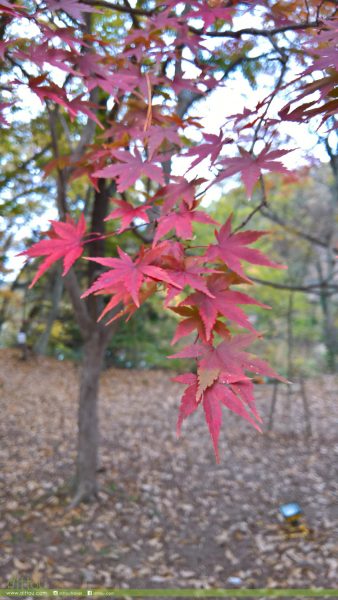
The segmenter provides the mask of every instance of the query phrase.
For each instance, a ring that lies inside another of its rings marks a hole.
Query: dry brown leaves
[[[11,577],[24,576],[49,587],[74,585],[146,587],[229,587],[228,577],[239,577],[244,587],[333,587],[337,580],[337,519],[338,513],[337,490],[337,382],[333,377],[307,382],[312,417],[313,437],[305,438],[302,404],[299,395],[279,400],[273,433],[260,435],[246,423],[230,413],[225,413],[220,445],[221,464],[217,467],[201,410],[186,426],[180,441],[175,438],[175,425],[181,388],[164,373],[109,370],[103,374],[100,398],[101,441],[100,460],[100,502],[68,511],[69,487],[73,474],[76,449],[76,417],[78,366],[45,358],[24,363],[19,361],[16,351],[1,350],[0,354],[1,430],[0,463],[0,584],[5,586]],[[278,520],[278,505],[294,499],[301,504],[312,532],[308,537],[291,539],[286,536]],[[266,418],[270,406],[272,390],[268,385],[257,387],[259,409]]]

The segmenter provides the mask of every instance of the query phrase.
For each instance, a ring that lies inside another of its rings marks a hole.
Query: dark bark
[[[78,421],[78,447],[74,498],[70,506],[75,506],[83,501],[88,502],[95,499],[98,491],[97,474],[99,443],[98,405],[99,385],[100,374],[103,366],[105,351],[109,341],[117,327],[117,322],[107,327],[97,321],[98,316],[103,308],[100,304],[101,298],[94,296],[89,297],[86,301],[81,299],[81,293],[75,273],[71,270],[64,280],[72,302],[76,318],[84,341],[80,383]],[[109,198],[114,186],[107,186],[101,179],[99,189],[95,194],[92,213],[91,230],[104,234],[104,219],[108,212]],[[94,241],[90,248],[91,256],[105,256],[104,239]],[[90,261],[88,272],[88,281],[91,282],[99,273],[94,271],[96,264]]]
[[[100,234],[104,234],[105,230],[104,218],[108,215],[109,201],[112,194],[115,190],[115,185],[108,185],[104,179],[98,179],[98,190],[95,191],[91,217],[91,231]],[[105,256],[105,240],[99,237],[99,238],[90,243],[89,249],[90,255],[92,257]],[[88,263],[88,283],[90,285],[102,269],[100,267],[97,263],[90,261]],[[90,305],[96,302],[97,298],[94,296],[89,302],[89,310],[96,320],[99,313],[95,313],[94,307]]]
[[[85,341],[80,381],[78,423],[78,446],[76,472],[75,495],[72,503],[73,507],[82,501],[91,501],[96,498],[98,490],[97,477],[99,438],[98,405],[99,379],[103,364],[104,356],[109,337],[102,327],[96,325]]]
[[[105,351],[114,329],[113,327],[106,327],[96,321],[103,308],[102,299],[91,295],[86,302],[86,319],[90,321],[92,325],[80,328],[84,340],[82,366],[80,385],[78,423],[78,447],[76,477],[76,488],[75,495],[72,505],[76,505],[81,501],[92,501],[97,495],[98,490],[97,477],[99,442],[98,405],[99,383],[100,375],[103,365]],[[91,220],[91,231],[104,234],[104,219],[107,215],[110,195],[114,189],[114,184],[108,186],[102,178],[99,182],[99,189],[95,192]],[[104,239],[97,239],[90,246],[90,256],[105,256],[105,246]],[[97,264],[89,261],[88,268],[88,280],[89,286],[98,274]]]
[[[65,278],[65,285],[72,301],[74,311],[83,339],[83,356],[81,366],[78,418],[78,444],[76,474],[74,490],[74,497],[71,508],[83,501],[88,502],[96,499],[98,490],[97,475],[99,440],[98,404],[100,374],[103,367],[105,351],[110,340],[118,325],[118,321],[106,326],[96,322],[89,314],[87,303],[80,299],[80,291],[75,273],[71,270]]]

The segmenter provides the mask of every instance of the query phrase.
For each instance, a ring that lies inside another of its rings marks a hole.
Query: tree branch
[[[330,246],[329,242],[325,242],[308,233],[304,232],[296,227],[289,225],[282,219],[266,206],[265,209],[263,205],[260,210],[263,216],[276,223],[292,234],[302,238],[313,244],[317,245],[324,248],[329,248]]]
[[[236,234],[239,231],[245,227],[257,212],[261,211],[262,207],[266,205],[265,200],[264,198],[249,214],[240,224],[240,225],[233,230],[232,235]]]
[[[151,16],[157,12],[159,12],[158,9],[150,10],[143,9],[133,8],[129,5],[130,6],[123,6],[117,3],[106,0],[82,0],[83,3],[90,6],[94,6],[101,7],[119,12],[137,16]]]
[[[198,29],[190,26],[188,30],[195,34],[210,37],[221,38],[223,37],[236,39],[240,39],[243,35],[260,36],[269,38],[271,36],[283,33],[305,29],[317,28],[321,23],[320,19],[310,22],[300,23],[291,25],[287,25],[271,29],[244,28],[240,30],[234,31],[229,30],[221,32],[218,31],[206,32],[202,29]]]
[[[249,278],[256,283],[278,289],[296,291],[307,293],[320,294],[322,289],[330,290],[332,294],[337,293],[338,291],[338,285],[331,285],[327,283],[327,281],[314,284],[310,284],[306,286],[296,286],[274,282],[253,277]]]
[[[77,278],[73,269],[72,268],[64,278],[65,286],[71,300],[74,311],[75,317],[76,319],[82,334],[85,338],[89,334],[93,326],[93,322],[89,315],[86,304],[81,298],[81,291],[78,282]]]

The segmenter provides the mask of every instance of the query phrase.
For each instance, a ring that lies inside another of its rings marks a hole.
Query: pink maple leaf
[[[45,38],[49,40],[53,40],[57,37],[69,45],[73,52],[73,60],[76,55],[79,55],[79,51],[77,47],[76,29],[72,27],[65,27],[54,29],[50,28],[47,24],[40,21],[39,26],[44,35]],[[87,47],[88,45],[82,38],[81,43],[82,46]]]
[[[258,156],[254,156],[246,150],[240,147],[239,148],[241,156],[237,157],[231,157],[222,159],[220,163],[225,167],[215,180],[220,181],[228,177],[240,172],[241,176],[249,197],[251,197],[254,185],[259,179],[263,170],[276,172],[287,173],[288,169],[279,161],[275,160],[290,152],[290,150],[278,150],[270,151],[270,147],[268,144]]]
[[[203,341],[208,342],[205,338],[205,330],[204,325],[199,313],[195,307],[185,306],[180,306],[176,307],[169,307],[173,312],[185,318],[178,324],[176,329],[175,334],[170,344],[173,345],[180,339],[189,335],[196,330],[199,336]]]
[[[130,203],[123,200],[117,199],[112,199],[114,203],[120,207],[111,212],[104,220],[107,221],[112,219],[116,219],[121,218],[121,225],[117,233],[121,233],[127,229],[136,217],[143,219],[147,223],[149,223],[149,217],[146,211],[149,210],[149,206],[143,205],[137,207],[133,207]]]
[[[14,51],[14,56],[22,60],[28,60],[42,68],[46,62],[47,63],[63,70],[69,73],[76,74],[76,71],[67,64],[67,61],[71,60],[72,56],[71,53],[65,50],[53,48],[49,48],[47,40],[46,42],[38,44],[32,44],[26,51],[18,50]]]
[[[47,256],[40,266],[32,282],[29,287],[31,288],[43,274],[53,263],[62,258],[64,266],[63,275],[66,275],[69,270],[74,263],[83,253],[84,237],[86,229],[86,222],[82,213],[77,224],[72,219],[68,217],[66,222],[50,221],[52,228],[48,234],[51,239],[47,240],[42,240],[34,244],[28,249],[18,255],[26,255],[30,257]]]
[[[205,182],[205,179],[197,179],[190,181],[181,176],[174,176],[171,178],[173,182],[160,189],[156,194],[155,198],[164,198],[163,213],[168,213],[175,205],[184,201],[188,208],[193,209],[195,202],[195,186]]]
[[[206,280],[201,276],[206,273],[210,273],[210,269],[202,268],[201,267],[198,260],[193,257],[171,256],[165,255],[163,258],[168,272],[173,280],[179,284],[182,289],[187,286],[190,286],[195,289],[202,291],[206,294],[212,296],[212,295],[207,286]],[[179,293],[178,289],[168,285],[168,291],[164,306],[167,306],[172,299]]]
[[[206,253],[206,257],[211,260],[216,259],[221,259],[227,265],[229,269],[240,275],[244,280],[251,282],[246,276],[241,265],[241,260],[249,262],[253,264],[282,269],[287,267],[277,264],[269,259],[260,251],[256,249],[247,248],[247,244],[253,243],[267,233],[258,231],[245,231],[233,234],[231,231],[231,224],[232,216],[230,216],[227,221],[215,235],[218,243],[214,245],[210,245]]]
[[[94,12],[98,13],[101,12],[98,8],[90,6],[81,2],[77,0],[44,0],[50,10],[55,11],[62,10],[72,17],[74,20],[78,21],[83,22],[82,12]]]
[[[195,160],[190,164],[189,170],[193,169],[198,163],[210,156],[211,164],[214,164],[218,158],[221,152],[224,145],[233,141],[231,138],[223,138],[223,134],[221,130],[219,135],[211,134],[204,134],[205,143],[201,143],[189,149],[185,154],[185,156],[196,156]]]
[[[180,287],[168,274],[165,269],[152,264],[158,257],[162,250],[161,248],[148,251],[141,250],[139,257],[134,262],[130,256],[118,248],[119,258],[102,258],[98,257],[86,259],[111,268],[110,270],[100,275],[93,284],[81,297],[85,297],[92,293],[105,290],[109,292],[111,287],[117,284],[122,283],[131,296],[136,306],[140,307],[139,293],[142,283],[148,278],[156,281],[165,282],[175,286]]]
[[[123,192],[135,183],[140,177],[143,174],[160,184],[163,185],[164,179],[162,169],[151,162],[147,161],[143,162],[140,152],[135,148],[135,155],[123,150],[114,151],[112,155],[121,162],[105,167],[93,173],[93,177],[100,178],[118,178],[117,191]]]
[[[245,377],[245,371],[267,376],[273,378],[286,382],[286,380],[275,372],[266,362],[243,350],[245,348],[258,338],[253,334],[242,334],[225,340],[215,347],[210,344],[193,344],[186,347],[174,355],[172,355],[168,358],[196,358],[201,357],[199,363],[201,370],[218,370],[220,375],[224,377],[234,377],[241,378]]]
[[[167,234],[172,229],[176,230],[176,235],[184,239],[191,239],[193,236],[192,221],[208,224],[218,224],[217,222],[204,212],[196,210],[189,210],[183,203],[178,211],[164,216],[159,219],[154,238],[153,244],[156,245],[159,239]]]
[[[157,149],[162,145],[165,140],[170,142],[179,146],[181,145],[181,141],[177,131],[169,127],[151,126],[144,132],[144,136],[148,141],[148,145],[150,157],[152,157]]]
[[[138,308],[135,304],[131,295],[122,282],[119,282],[106,289],[101,290],[96,294],[105,294],[107,293],[112,294],[112,298],[110,299],[97,320],[100,321],[106,314],[120,305],[122,307],[119,311],[115,311],[114,316],[107,321],[106,325],[126,315],[127,315],[126,321],[128,321]],[[156,289],[156,281],[152,280],[147,281],[139,292],[140,305],[142,303],[155,293]]]
[[[237,304],[251,304],[260,306],[266,308],[270,308],[266,305],[261,303],[241,292],[229,290],[229,280],[225,277],[221,275],[212,275],[208,280],[208,286],[209,294],[207,295],[203,292],[199,291],[195,292],[182,301],[179,306],[193,306],[197,307],[205,327],[206,339],[209,340],[211,336],[213,328],[219,314],[247,329],[255,331],[243,310]]]
[[[254,401],[252,391],[252,385],[249,379],[245,377],[241,379],[235,376],[228,379],[226,383],[216,381],[203,392],[202,402],[199,399],[199,384],[198,377],[193,374],[189,373],[174,378],[175,381],[188,385],[181,400],[177,424],[177,435],[180,435],[182,422],[197,410],[199,404],[202,403],[206,422],[212,439],[217,463],[219,460],[218,442],[222,421],[222,404],[232,411],[248,421],[259,431],[261,431],[259,426],[246,409],[244,404],[248,404],[250,409],[254,405]],[[256,412],[255,416],[260,421],[259,417]]]

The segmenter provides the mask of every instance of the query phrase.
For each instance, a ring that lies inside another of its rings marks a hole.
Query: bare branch
[[[310,22],[300,23],[296,23],[292,25],[287,25],[272,29],[244,28],[240,30],[234,31],[227,30],[222,32],[216,31],[206,32],[202,29],[198,29],[193,27],[189,27],[190,31],[195,34],[210,37],[222,38],[223,37],[236,39],[240,39],[243,35],[260,36],[269,38],[271,36],[293,31],[317,28],[321,23],[320,19]]]
[[[338,293],[338,285],[330,284],[326,281],[320,282],[315,284],[311,284],[303,286],[298,286],[279,283],[266,280],[262,280],[258,278],[253,277],[249,278],[256,283],[278,289],[285,290],[297,291],[301,292],[308,293],[320,294],[322,289],[325,288],[326,291],[332,293],[330,294]]]
[[[276,214],[270,208],[262,206],[261,208],[261,212],[263,216],[276,223],[292,234],[302,238],[306,240],[312,244],[325,248],[331,247],[329,241],[326,242],[317,238],[311,234],[304,232],[298,228],[292,225],[290,225]]]
[[[109,0],[82,0],[84,4],[90,5],[91,6],[95,6],[104,8],[127,14],[139,16],[151,16],[159,10],[149,10],[143,9],[133,8],[129,5],[125,5],[123,6],[118,3],[107,1]]]
[[[195,34],[210,37],[224,37],[238,39],[245,35],[268,37],[274,35],[291,31],[295,31],[304,29],[316,28],[320,25],[321,21],[318,19],[313,21],[308,21],[304,23],[296,23],[292,25],[287,25],[272,29],[245,28],[237,31],[225,31],[221,32],[217,31],[207,32],[202,29],[198,29],[194,27],[189,27],[190,31]],[[146,16],[150,17],[159,12],[159,8],[151,10],[133,8],[129,5],[124,5],[106,0],[83,0],[83,3],[87,4],[87,5],[100,7],[135,16]]]
[[[249,214],[240,224],[240,225],[233,230],[232,235],[234,235],[235,234],[246,226],[256,213],[260,211],[265,204],[265,199],[263,199]]]

